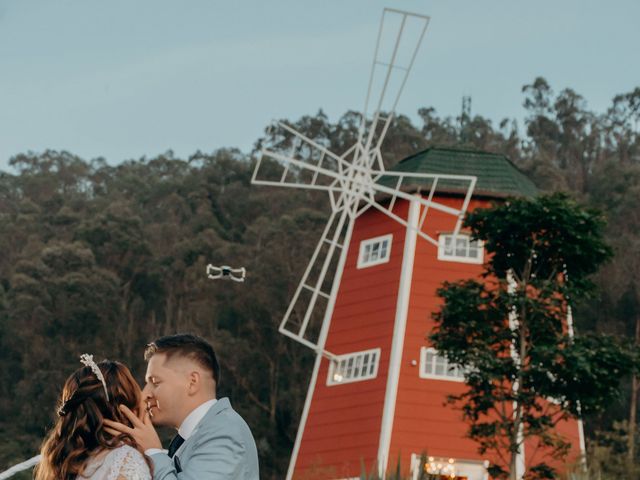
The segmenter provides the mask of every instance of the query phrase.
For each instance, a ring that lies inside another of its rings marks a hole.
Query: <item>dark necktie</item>
[[[184,443],[185,439],[178,434],[172,439],[168,451],[168,455],[169,457],[173,457],[180,446]]]

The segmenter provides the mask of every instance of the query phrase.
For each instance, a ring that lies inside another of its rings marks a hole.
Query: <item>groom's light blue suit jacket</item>
[[[176,454],[180,468],[176,469],[176,460],[163,453],[158,453],[151,455],[154,470],[153,480],[259,480],[258,458],[255,442],[248,426],[239,414],[234,411],[227,398],[221,398],[214,404]]]

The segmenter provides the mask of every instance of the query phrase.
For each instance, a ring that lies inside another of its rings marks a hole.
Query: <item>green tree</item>
[[[610,310],[616,318],[609,318],[607,329],[634,339],[637,349],[640,345],[640,285],[638,281],[638,273],[640,269],[640,216],[637,206],[640,201],[640,165],[630,163],[626,160],[618,162],[608,161],[598,173],[598,181],[592,188],[593,199],[599,203],[610,219],[607,226],[608,236],[615,253],[614,260],[604,268],[597,280],[601,299],[611,304]],[[640,380],[634,374],[630,380],[627,431],[627,453],[629,462],[633,464],[636,454],[635,441]],[[611,416],[611,420],[621,420]],[[597,307],[593,304],[586,307]]]
[[[557,194],[533,199],[512,199],[488,209],[479,209],[468,215],[465,224],[474,237],[482,241],[489,255],[482,281],[468,280],[445,284],[438,292],[444,304],[435,316],[436,328],[429,338],[435,347],[453,362],[466,367],[465,382],[468,388],[450,400],[460,406],[469,425],[468,436],[477,442],[482,453],[491,452],[498,460],[491,468],[492,476],[515,479],[518,454],[527,438],[534,439],[555,458],[564,459],[571,445],[554,431],[554,426],[561,421],[604,409],[609,401],[617,395],[620,378],[632,371],[635,362],[632,354],[612,337],[600,335],[573,336],[567,320],[569,304],[584,296],[593,287],[589,278],[611,254],[603,239],[604,222],[596,212],[582,208],[565,196]],[[555,470],[544,461],[527,467],[525,478],[555,478]]]

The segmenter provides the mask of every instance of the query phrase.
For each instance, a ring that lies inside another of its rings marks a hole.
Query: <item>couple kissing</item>
[[[159,338],[145,348],[147,366],[145,388],[141,390],[127,366],[119,362],[106,360],[95,364],[91,355],[82,355],[81,360],[84,365],[69,376],[64,385],[59,404],[57,421],[43,442],[40,462],[35,471],[35,480],[214,480],[259,480],[256,444],[247,423],[232,408],[227,398],[217,398],[216,389],[220,376],[219,367],[214,350],[206,340],[190,334],[179,334]],[[178,432],[166,451],[163,447],[154,426],[174,427]]]

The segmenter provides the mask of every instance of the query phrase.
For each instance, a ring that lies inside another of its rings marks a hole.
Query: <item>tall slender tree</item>
[[[439,291],[444,305],[435,316],[436,328],[429,338],[435,348],[455,363],[465,367],[466,391],[449,399],[460,407],[469,426],[468,436],[477,442],[482,453],[490,452],[496,460],[490,469],[492,476],[518,480],[518,458],[526,439],[534,439],[555,459],[564,459],[571,446],[553,429],[560,421],[603,409],[617,392],[620,377],[628,374],[634,366],[632,354],[613,338],[600,335],[572,336],[572,324],[568,323],[569,305],[587,293],[593,285],[588,277],[612,254],[603,239],[604,222],[596,212],[583,209],[563,194],[530,199],[512,199],[488,209],[479,209],[469,215],[464,224],[475,238],[482,241],[489,255],[483,280],[466,280],[445,284]],[[527,466],[525,478],[556,478],[549,461]]]

